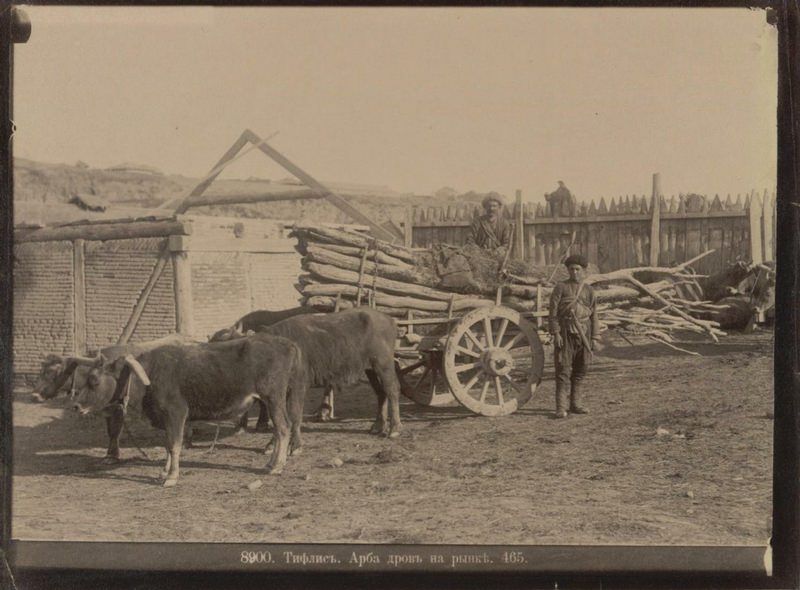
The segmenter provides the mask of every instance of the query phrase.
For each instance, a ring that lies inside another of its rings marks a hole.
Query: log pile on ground
[[[499,256],[470,245],[458,248],[444,245],[429,249],[408,248],[380,241],[363,234],[313,225],[296,225],[291,235],[297,238],[305,272],[296,285],[303,304],[331,310],[366,305],[398,318],[440,317],[463,313],[472,309],[496,305],[499,290],[503,305],[534,317],[546,317],[549,298],[554,284],[565,277],[565,272],[554,266],[535,268],[515,260],[504,260]],[[689,332],[705,335],[716,341],[723,333],[717,320],[728,308],[725,303],[715,303],[706,297],[707,293],[730,293],[724,284],[741,280],[742,269],[717,278],[696,275],[689,266],[712,251],[674,267],[648,267],[625,269],[603,274],[590,267],[586,283],[593,286],[597,297],[601,325],[626,337],[644,337],[673,346],[678,334]]]

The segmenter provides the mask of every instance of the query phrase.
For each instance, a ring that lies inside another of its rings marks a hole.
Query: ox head
[[[224,342],[244,337],[244,336],[254,333],[251,331],[244,332],[242,322],[238,322],[234,326],[222,329],[213,334],[209,339],[209,342]]]
[[[51,354],[42,362],[40,371],[34,389],[35,395],[42,399],[51,399],[57,396],[59,392],[65,391],[71,399],[85,385],[86,367],[92,365],[96,359],[76,356],[62,356]]]
[[[122,376],[122,367],[128,364],[137,375],[142,384],[149,386],[150,382],[145,371],[132,355],[127,355],[110,362],[100,354],[88,368],[84,387],[77,393],[72,405],[72,410],[79,415],[83,416],[100,414],[107,415],[107,410],[117,392],[118,381]],[[128,386],[125,382],[122,386]]]

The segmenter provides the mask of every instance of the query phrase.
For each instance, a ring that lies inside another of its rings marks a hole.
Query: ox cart
[[[395,317],[398,333],[395,360],[402,393],[417,403],[429,406],[445,406],[457,402],[477,414],[488,416],[510,415],[530,400],[541,380],[544,362],[544,352],[537,326],[543,316],[541,290],[528,288],[526,301],[521,301],[519,290],[509,289],[512,280],[505,274],[496,286],[493,296],[487,297],[486,292],[468,295],[435,284],[414,269],[414,251],[351,232],[311,226],[295,226],[292,233],[298,240],[298,250],[303,256],[304,273],[296,286],[303,296],[303,303],[327,312],[366,304]]]

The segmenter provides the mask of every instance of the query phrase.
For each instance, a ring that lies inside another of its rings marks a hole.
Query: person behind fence
[[[503,255],[510,246],[513,232],[511,224],[506,220],[502,214],[504,207],[503,197],[495,192],[490,192],[483,198],[482,203],[485,213],[473,222],[470,234],[467,239],[467,243],[473,243],[482,248]]]
[[[569,273],[569,278],[555,286],[551,295],[549,310],[549,328],[554,340],[554,360],[556,376],[556,418],[565,418],[569,413],[580,414],[587,414],[588,410],[582,405],[583,395],[582,383],[592,358],[592,352],[599,340],[599,323],[596,311],[596,301],[593,289],[584,282],[584,273],[588,264],[585,258],[579,255],[571,255],[563,262]]]
[[[549,205],[551,216],[555,217],[564,216],[574,216],[577,211],[577,203],[575,198],[562,180],[558,180],[558,187],[554,192],[545,194],[545,198]]]

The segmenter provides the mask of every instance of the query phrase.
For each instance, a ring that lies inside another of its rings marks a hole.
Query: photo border
[[[0,0],[0,55],[7,56],[0,71],[2,153],[0,157],[0,335],[0,443],[1,550],[0,585],[20,588],[77,586],[111,588],[136,587],[263,587],[270,585],[297,587],[354,587],[379,585],[383,588],[421,586],[530,588],[585,587],[784,588],[798,588],[798,549],[800,545],[798,397],[800,390],[800,305],[796,288],[800,266],[800,201],[797,194],[800,87],[800,48],[797,37],[800,26],[800,8],[789,0],[748,2],[536,2],[495,4],[491,6],[628,7],[754,7],[771,9],[778,20],[778,98],[777,275],[774,373],[775,399],[773,451],[773,498],[772,577],[764,573],[763,559],[766,546],[559,546],[321,545],[240,545],[251,550],[263,547],[297,552],[378,552],[423,552],[492,551],[523,548],[536,558],[531,570],[488,571],[484,568],[446,572],[369,566],[344,571],[307,565],[250,572],[220,559],[221,554],[240,548],[239,544],[187,543],[121,543],[13,541],[11,510],[13,459],[12,413],[13,289],[13,64],[14,8],[25,4]],[[90,2],[46,1],[31,4],[59,6],[123,6],[130,2]],[[190,3],[199,6],[284,6],[298,3]],[[149,0],[140,6],[176,5],[180,3]],[[407,3],[403,6],[446,6],[450,3]],[[301,3],[306,6],[332,6],[328,3]],[[480,6],[486,3],[467,3],[458,6]],[[365,5],[347,2],[334,5]]]

